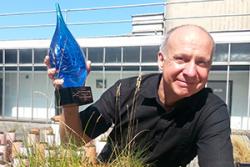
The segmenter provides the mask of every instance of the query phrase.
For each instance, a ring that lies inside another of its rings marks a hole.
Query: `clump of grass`
[[[38,148],[34,148],[34,152],[30,152],[25,156],[21,155],[21,154],[15,157],[21,161],[20,167],[26,167],[27,165],[27,160],[28,162],[30,167],[83,167],[124,167],[122,166],[131,167],[145,167],[145,166],[142,162],[139,157],[139,153],[138,155],[130,153],[131,152],[124,151],[111,162],[106,164],[100,163],[93,164],[86,156],[86,151],[85,153],[84,149],[79,149],[77,146],[73,145],[68,145],[66,148],[65,146],[53,147],[49,148],[50,152],[45,156],[42,155]]]
[[[233,148],[234,152],[233,150],[234,159],[236,162],[245,163],[247,162],[250,163],[250,142],[249,138],[245,135],[241,134],[233,134],[232,136],[231,134],[232,145],[233,143]]]

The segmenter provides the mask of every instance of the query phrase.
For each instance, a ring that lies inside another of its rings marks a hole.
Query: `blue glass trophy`
[[[57,73],[55,74],[55,78],[64,80],[63,81],[62,87],[55,91],[57,105],[64,105],[69,104],[76,103],[80,105],[89,103],[93,101],[92,97],[91,88],[85,86],[85,82],[87,77],[87,72],[85,60],[85,56],[77,42],[67,27],[64,21],[60,8],[59,4],[56,4],[57,21],[56,28],[50,46],[49,51],[50,63],[51,67],[56,69]]]

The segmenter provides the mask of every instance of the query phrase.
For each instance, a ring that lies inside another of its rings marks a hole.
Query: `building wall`
[[[168,0],[167,2],[165,15],[166,21],[166,25],[165,29],[166,31],[178,25],[185,24],[196,24],[206,28],[209,32],[224,31],[233,31],[250,30],[250,0],[220,0],[216,1],[194,2],[188,2],[191,0]],[[184,3],[177,3],[182,2]]]
[[[47,52],[48,42],[44,41],[44,46],[39,46],[40,41],[21,41],[12,43],[9,41],[0,41],[0,79],[2,86],[3,97],[2,114],[0,111],[0,119],[8,119],[34,121],[48,121],[50,117],[54,115],[53,86],[47,76],[46,68],[43,62],[44,57]],[[87,59],[92,61],[92,69],[85,85],[91,86],[95,102],[100,97],[102,93],[119,79],[137,75],[140,73],[144,73],[158,72],[156,57],[162,37],[162,36],[132,37],[103,38],[79,39],[80,45],[85,53]],[[214,91],[220,93],[222,89],[223,98],[229,105],[232,122],[232,129],[249,129],[250,127],[250,66],[250,32],[231,32],[229,33],[212,33],[216,43],[216,47],[214,56],[214,60],[209,81],[212,81],[215,86]],[[216,83],[223,84],[223,87],[217,87]],[[228,83],[232,83],[231,87],[226,86]],[[82,106],[82,109],[88,106]]]
[[[249,117],[248,112],[248,100],[249,98],[248,91],[250,83],[249,82],[249,78],[250,72],[248,71],[231,71],[229,75],[229,80],[232,84],[230,89],[231,93],[228,97],[230,102],[228,102],[228,107],[230,108],[231,120],[231,127],[234,129],[249,129],[250,125],[250,120],[247,118]],[[225,71],[211,71],[210,73],[209,80],[218,81],[226,81],[227,79],[227,75]],[[216,94],[215,90],[214,91]]]

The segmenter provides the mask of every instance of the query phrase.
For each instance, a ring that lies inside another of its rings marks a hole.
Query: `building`
[[[213,64],[207,86],[212,87],[215,93],[219,95],[228,105],[232,121],[231,125],[233,129],[250,129],[250,25],[247,21],[249,9],[249,4],[248,0],[241,0],[240,2],[232,0],[196,1],[173,1],[171,0],[166,3],[166,9],[164,14],[155,14],[137,15],[132,17],[133,28],[131,34],[119,36],[77,39],[85,54],[86,58],[92,61],[92,72],[86,84],[91,86],[93,90],[94,101],[101,95],[104,90],[110,86],[118,79],[145,73],[158,72],[156,60],[156,55],[164,33],[172,27],[180,24],[193,23],[203,26],[210,31],[216,42],[216,47]],[[2,94],[0,115],[2,120],[16,120],[21,121],[44,122],[48,121],[50,117],[55,114],[53,88],[47,76],[46,69],[43,63],[43,59],[47,52],[51,40],[21,40],[19,41],[0,41],[0,90]]]

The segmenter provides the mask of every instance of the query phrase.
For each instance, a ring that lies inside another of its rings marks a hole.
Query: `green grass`
[[[21,167],[25,167],[25,163],[28,161],[30,167],[93,167],[145,167],[145,166],[140,159],[138,153],[137,155],[125,150],[118,155],[117,156],[112,162],[105,164],[92,164],[91,160],[86,156],[86,152],[84,151],[83,147],[77,147],[76,145],[72,145],[70,144],[66,146],[62,146],[62,145],[56,147],[56,146],[47,147],[46,153],[40,150],[37,144],[32,147],[34,151],[27,152],[27,154],[25,155],[20,153],[16,158],[17,159],[21,161],[23,160],[23,163],[19,166]],[[50,151],[47,150],[50,149]]]

